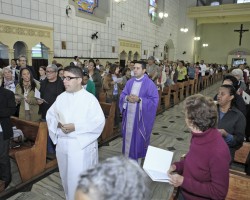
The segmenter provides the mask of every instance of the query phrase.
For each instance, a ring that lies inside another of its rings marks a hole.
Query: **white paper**
[[[144,163],[143,168],[144,170],[149,176],[153,181],[162,182],[169,182],[169,178],[167,174],[167,172],[169,169],[170,168],[173,156],[173,152],[165,150],[151,146],[149,146],[147,152]]]
[[[35,93],[34,97],[38,99],[41,99],[41,95],[39,89],[38,91],[36,87],[35,89]]]
[[[250,104],[250,95],[249,95],[244,91],[243,90],[242,96],[246,104]]]
[[[121,83],[123,80],[123,78],[116,78],[118,79],[114,82],[118,83]]]
[[[41,98],[41,95],[39,89],[38,91],[36,87],[35,90],[35,92],[34,97],[39,100],[41,100],[46,103],[47,103],[45,100]]]

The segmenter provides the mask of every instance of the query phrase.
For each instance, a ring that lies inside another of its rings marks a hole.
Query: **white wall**
[[[183,35],[179,30],[181,26],[180,22],[185,18],[179,14],[184,12],[179,10],[185,10],[185,6],[195,5],[196,0],[190,0],[187,5],[184,0],[165,0],[165,10],[170,16],[164,20],[160,27],[150,22],[150,18],[148,15],[148,0],[129,0],[117,4],[112,1],[111,6],[110,15],[105,24],[103,23],[92,21],[79,17],[75,16],[75,9],[71,5],[72,13],[67,18],[65,11],[69,1],[65,0],[1,0],[0,5],[0,19],[4,19],[49,26],[54,28],[54,53],[56,57],[72,57],[76,55],[83,57],[90,57],[91,41],[90,36],[97,31],[99,32],[99,38],[96,42],[94,57],[103,58],[118,58],[118,39],[124,39],[141,42],[142,46],[141,56],[145,50],[149,50],[152,54],[154,45],[159,45],[155,56],[161,60],[161,52],[163,52],[164,46],[168,39],[172,39],[175,49],[175,59],[179,58],[190,61],[193,59],[193,52],[194,22],[190,20],[186,20],[190,30],[187,34]],[[61,41],[66,41],[67,46],[67,50],[61,50]],[[120,27],[121,22],[125,22],[125,26],[122,31]],[[116,52],[112,54],[112,46],[116,46]],[[0,42],[4,43],[4,38],[0,38]],[[188,53],[183,55],[183,50]]]

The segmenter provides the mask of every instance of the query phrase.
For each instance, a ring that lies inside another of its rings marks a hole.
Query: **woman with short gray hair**
[[[123,157],[112,157],[114,158],[109,158],[104,161],[100,163],[94,168],[88,170],[81,175],[77,189],[75,199],[78,200],[90,199],[93,200],[145,200],[150,199],[151,196],[148,187],[149,179],[145,173],[136,162],[130,159]]]

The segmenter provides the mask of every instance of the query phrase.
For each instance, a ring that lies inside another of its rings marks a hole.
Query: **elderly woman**
[[[246,122],[245,116],[234,106],[235,95],[236,93],[235,88],[231,85],[223,85],[219,88],[218,97],[217,95],[218,103],[218,111],[219,115],[218,128],[222,135],[229,148],[231,156],[232,161],[234,158],[235,151],[241,147],[243,143],[244,139],[245,132]]]
[[[180,193],[178,199],[202,200],[209,199],[218,200],[225,199],[228,190],[229,180],[229,172],[230,154],[227,146],[222,137],[220,132],[216,129],[217,123],[217,108],[212,99],[199,94],[187,98],[184,104],[185,114],[185,119],[187,126],[191,129],[192,137],[189,151],[184,160],[172,164],[168,172],[170,179],[170,183],[176,187],[180,187]],[[178,174],[173,174],[174,170]]]
[[[7,89],[13,92],[14,93],[15,93],[16,85],[15,77],[12,76],[12,71],[10,67],[4,67],[2,71],[3,75],[3,79],[2,86]]]
[[[31,71],[27,68],[22,68],[20,72],[20,80],[16,87],[16,93],[15,97],[17,103],[21,103],[20,107],[19,116],[20,119],[31,121],[39,121],[41,117],[38,113],[39,107],[37,100],[35,97],[35,90],[39,91],[40,87],[40,85],[38,81],[34,80]]]
[[[238,69],[233,69],[231,73],[239,82],[239,90],[238,88],[237,93],[241,95],[244,90],[245,92],[247,88],[245,82],[244,83],[243,71],[241,69],[237,68]]]
[[[100,163],[94,168],[88,170],[82,174],[76,191],[75,199],[78,200],[90,199],[93,200],[146,200],[151,199],[150,191],[148,187],[148,179],[145,173],[135,161],[128,159],[124,157],[112,157],[114,158],[109,158],[104,161]]]

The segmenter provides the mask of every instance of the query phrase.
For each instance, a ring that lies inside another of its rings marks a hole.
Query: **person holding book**
[[[39,90],[40,88],[40,83],[33,78],[31,71],[27,68],[22,68],[20,71],[20,78],[19,82],[16,87],[15,99],[17,104],[20,103],[20,105],[19,118],[24,120],[33,121],[39,121],[41,117],[38,113],[39,107],[37,99],[35,97],[35,89]]]
[[[178,162],[172,164],[168,172],[170,183],[176,187],[180,187],[180,192],[178,198],[180,200],[199,200],[212,199],[216,200],[225,199],[228,191],[229,181],[229,169],[231,157],[227,145],[221,135],[220,131],[216,129],[217,123],[217,108],[212,98],[197,94],[187,98],[184,104],[185,114],[185,119],[187,126],[191,129],[192,135],[190,148],[184,159]]]
[[[64,74],[63,81],[66,91],[60,94],[47,112],[46,117],[50,138],[56,146],[56,154],[60,175],[67,200],[73,200],[77,184],[78,179],[82,171],[89,169],[98,163],[98,146],[97,139],[101,134],[105,124],[105,117],[101,107],[97,99],[82,87],[82,76],[83,76],[81,68],[74,66],[69,66],[64,69]]]
[[[157,109],[158,105],[159,97],[156,85],[154,83],[149,77],[149,76],[145,74],[146,70],[146,63],[142,61],[136,61],[134,67],[134,77],[129,80],[126,84],[120,96],[119,107],[122,114],[122,129],[123,141],[122,152],[125,156],[138,161],[141,165],[146,154],[150,140],[151,132],[153,127]]]

